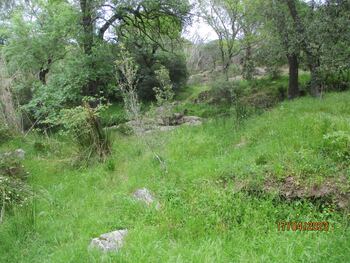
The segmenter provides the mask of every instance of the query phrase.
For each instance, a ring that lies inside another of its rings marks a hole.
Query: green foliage
[[[172,53],[160,52],[156,59],[158,59],[160,64],[161,64],[160,68],[165,67],[169,72],[169,76],[172,83],[174,92],[175,92],[183,87],[186,83],[188,79],[188,70],[186,64],[186,58],[183,53],[179,52]]]
[[[159,86],[160,84],[157,79],[156,71],[157,71],[164,67],[168,70],[170,79],[173,86],[173,90],[175,91],[179,89],[185,85],[188,77],[185,58],[181,54],[168,52],[164,52],[160,51],[153,53],[152,48],[147,48],[147,43],[144,48],[131,50],[131,55],[135,57],[135,59],[139,68],[138,72],[138,76],[139,82],[137,86],[138,93],[141,99],[147,100],[151,100],[155,98],[155,94],[153,88]]]
[[[139,82],[138,73],[139,68],[135,60],[127,50],[123,46],[121,49],[121,57],[116,61],[116,65],[118,69],[117,76],[118,83],[120,92],[121,92],[124,103],[124,107],[126,115],[129,120],[137,120],[139,123],[140,119],[141,103],[140,103],[137,91],[137,86]]]
[[[95,108],[91,108],[87,102],[85,102],[84,105],[69,109],[65,109],[61,111],[61,117],[59,121],[64,128],[66,133],[72,136],[74,140],[78,145],[84,160],[89,161],[92,157],[97,156],[100,160],[104,160],[110,153],[111,142],[107,132],[102,127],[99,121],[99,113],[102,106]]]
[[[345,70],[346,69],[342,70],[339,70],[327,71],[322,74],[322,79],[326,88],[327,91],[340,91],[349,90],[350,88],[350,71],[349,69]]]
[[[236,83],[227,81],[223,79],[219,79],[221,80],[217,80],[212,83],[212,93],[212,102],[214,103],[218,103],[222,102],[227,103],[232,103],[235,99],[235,90],[237,87]]]
[[[160,84],[160,87],[154,87],[154,91],[156,95],[155,95],[157,102],[158,105],[161,106],[168,102],[172,101],[174,97],[173,87],[169,76],[169,72],[165,67],[161,67],[160,69],[155,72],[158,80]]]
[[[118,125],[116,130],[121,134],[124,135],[130,135],[134,134],[133,128],[128,125],[124,123],[123,123],[119,125]]]
[[[109,105],[109,107],[104,110],[101,111],[100,116],[102,126],[107,127],[109,127],[121,124],[127,122],[127,117],[122,104],[120,103],[116,104]]]
[[[46,128],[51,119],[57,119],[60,111],[65,108],[79,106],[84,96],[91,96],[112,101],[120,98],[117,88],[115,62],[119,58],[120,46],[113,41],[107,41],[93,32],[89,43],[85,43],[87,31],[81,29],[81,11],[73,3],[62,1],[35,1],[16,3],[17,8],[9,11],[12,17],[0,25],[1,38],[6,39],[6,45],[1,48],[8,62],[10,73],[15,75],[14,90],[30,121],[40,128]],[[154,99],[153,87],[159,86],[154,72],[163,64],[171,69],[170,74],[174,87],[178,87],[185,82],[181,72],[186,70],[184,58],[177,55],[171,54],[174,48],[178,49],[177,54],[182,52],[178,41],[183,26],[187,23],[187,14],[189,7],[187,2],[176,3],[170,0],[165,4],[154,1],[140,1],[145,10],[142,14],[142,20],[136,13],[140,11],[134,3],[123,1],[116,3],[115,12],[127,20],[118,18],[118,28],[112,33],[118,40],[118,44],[123,43],[130,47],[140,69],[138,73],[142,83],[138,87],[138,91],[145,98]],[[110,15],[96,5],[97,19],[90,21],[90,27],[99,30],[102,25],[109,26],[113,25],[106,23]],[[134,21],[127,26],[120,21]],[[115,123],[120,121],[116,119],[109,122]],[[88,53],[85,44],[89,44]]]

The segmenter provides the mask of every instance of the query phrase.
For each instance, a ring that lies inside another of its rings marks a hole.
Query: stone
[[[151,205],[155,200],[155,199],[149,190],[145,188],[141,188],[143,189],[137,189],[134,193],[133,195],[137,200],[145,202],[147,205]]]
[[[193,126],[197,126],[202,124],[202,118],[195,116],[184,116],[183,119],[183,123],[184,125]]]
[[[104,252],[118,251],[122,247],[124,243],[124,239],[128,233],[128,232],[127,228],[123,230],[119,230],[108,233],[103,234],[96,238],[93,238],[90,244],[90,248],[96,248],[101,250]]]
[[[171,131],[177,128],[176,126],[159,126],[159,131]]]
[[[25,151],[22,149],[17,149],[16,151],[15,149],[14,155],[18,158],[22,160],[25,159]]]
[[[16,158],[22,160],[26,159],[25,158],[25,151],[22,149],[17,149],[17,150],[10,152],[3,153],[0,157],[11,158]]]
[[[143,118],[141,123],[137,122],[133,120],[116,126],[109,127],[108,129],[116,130],[124,134],[129,135],[134,133],[138,135],[145,134],[149,134],[158,131],[164,132],[173,130],[179,127],[184,126],[197,126],[202,124],[202,118],[195,116],[185,116],[184,113],[175,113],[171,116],[166,118],[157,118],[153,119],[149,118]]]

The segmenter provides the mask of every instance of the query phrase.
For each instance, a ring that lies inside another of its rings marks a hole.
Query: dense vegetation
[[[347,262],[350,257],[350,92],[350,2],[346,0],[309,1],[295,0],[209,0],[186,1],[165,0],[5,0],[0,2],[0,262]],[[128,233],[117,250],[106,253],[91,248],[92,239],[104,233],[127,229]],[[193,23],[205,24],[215,35],[215,40],[208,41],[199,35],[189,35],[187,31]],[[323,222],[327,231],[302,231],[301,225],[287,226],[287,222]],[[134,193],[141,189],[150,190],[157,205],[143,204]]]

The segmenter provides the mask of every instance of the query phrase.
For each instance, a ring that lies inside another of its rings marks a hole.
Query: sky
[[[193,21],[192,25],[185,29],[183,33],[183,37],[193,42],[198,42],[200,39],[202,42],[206,42],[217,39],[217,37],[216,33],[212,30],[210,26],[209,26],[201,19],[197,17],[195,17],[191,20]],[[197,0],[189,0],[190,4],[194,6],[196,10]]]
[[[201,41],[206,42],[217,39],[217,36],[210,26],[209,26],[201,19],[197,19],[193,21],[192,25],[185,29],[184,33],[183,31],[183,36],[187,39],[193,42]]]
[[[217,35],[216,34],[210,26],[205,23],[202,19],[193,19],[193,24],[183,31],[183,37],[193,42],[197,42],[199,41],[204,42],[208,42],[212,40],[218,39]],[[316,3],[320,4],[321,3],[325,3],[325,0],[316,0]],[[190,4],[192,4],[196,5],[196,0],[189,0]],[[303,0],[306,2],[310,2],[312,0]]]

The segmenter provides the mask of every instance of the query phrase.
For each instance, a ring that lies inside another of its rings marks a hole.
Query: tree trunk
[[[318,70],[319,66],[319,61],[318,54],[314,54],[310,45],[309,37],[306,32],[305,28],[299,16],[296,6],[296,0],[287,0],[287,5],[294,22],[295,28],[299,34],[301,38],[301,45],[304,50],[307,57],[307,61],[311,76],[311,83],[310,92],[312,96],[319,97],[321,93],[321,89],[320,78]]]
[[[92,10],[92,5],[91,0],[80,0],[80,4],[82,15],[83,36],[82,42],[84,51],[85,54],[90,55],[92,51],[93,41],[93,31]]]
[[[298,76],[298,56],[294,53],[287,55],[288,59],[289,67],[289,84],[288,95],[288,99],[293,99],[299,96]]]
[[[93,70],[95,65],[92,59],[92,50],[94,43],[94,32],[92,15],[93,9],[92,0],[80,0],[80,4],[82,15],[82,21],[83,31],[82,44],[84,53],[88,58],[88,66],[90,70]],[[90,96],[95,96],[97,93],[97,85],[98,81],[91,79],[89,79],[87,83],[83,88],[83,95]]]
[[[320,78],[318,70],[319,66],[317,63],[314,62],[310,64],[309,65],[311,77],[310,86],[310,92],[312,96],[316,97],[320,97],[321,95],[321,85]]]
[[[247,80],[251,80],[253,79],[254,71],[254,67],[252,59],[252,48],[250,43],[248,43],[246,47],[244,60],[243,63],[243,70],[242,74],[244,79]]]
[[[52,59],[50,58],[49,57],[46,67],[42,66],[39,72],[39,79],[43,85],[46,85],[46,77],[50,70],[50,66],[52,62]]]
[[[228,72],[229,63],[226,60],[225,52],[224,47],[224,40],[221,38],[219,38],[219,47],[221,56],[222,66],[222,72],[225,77],[226,81],[230,80],[229,79]]]

